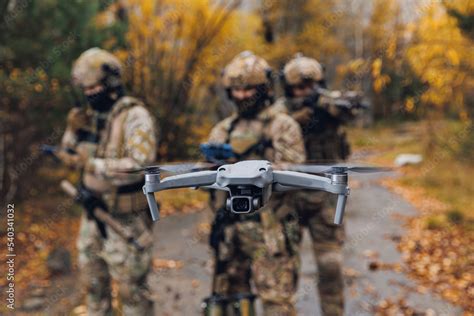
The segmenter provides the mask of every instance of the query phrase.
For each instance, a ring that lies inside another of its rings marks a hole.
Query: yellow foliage
[[[397,38],[396,36],[392,36],[389,40],[386,52],[387,52],[387,58],[392,59],[394,59],[396,55],[397,49]]]
[[[446,105],[450,105],[461,111],[465,107],[463,95],[468,91],[468,82],[473,79],[474,57],[474,50],[473,43],[463,35],[458,27],[456,19],[448,15],[440,4],[434,3],[428,8],[426,16],[422,17],[415,32],[416,41],[408,50],[406,56],[412,68],[415,72],[428,87],[421,98],[422,102],[440,107]],[[469,13],[469,0],[462,0],[457,2],[456,8],[465,13]]]
[[[380,93],[383,89],[385,87],[391,82],[391,78],[387,75],[382,73],[382,64],[383,62],[381,58],[376,58],[372,63],[372,72],[371,72],[373,80],[373,89],[376,93]]]
[[[130,6],[129,31],[127,35],[130,47],[127,55],[123,54],[121,58],[132,58],[134,62],[132,74],[132,79],[136,85],[148,85],[153,76],[163,84],[166,79],[173,81],[184,79],[192,70],[191,78],[200,83],[193,82],[195,87],[204,82],[209,83],[215,80],[215,73],[206,70],[222,66],[222,58],[228,58],[227,52],[214,53],[208,47],[218,47],[224,44],[226,38],[232,37],[234,30],[231,26],[234,21],[232,17],[228,17],[216,34],[214,28],[225,13],[223,8],[212,5],[211,1],[205,0],[154,1],[136,0],[130,0]],[[202,43],[209,37],[212,43],[206,45]],[[191,63],[193,63],[193,69],[189,69]]]
[[[391,78],[387,75],[381,75],[381,76],[375,78],[374,77],[373,88],[376,93],[380,93],[383,89],[385,86],[391,82]]]
[[[375,77],[373,78],[380,76],[381,72],[382,64],[382,60],[379,58],[377,58],[373,61],[372,66],[372,77]]]
[[[257,47],[257,51],[261,53],[270,63],[278,67],[284,64],[295,53],[300,52],[307,56],[315,58],[325,63],[331,58],[335,56],[340,56],[344,54],[345,49],[340,37],[336,36],[336,30],[344,21],[345,13],[341,8],[337,6],[338,1],[317,0],[297,1],[264,1],[261,5],[262,16],[261,18],[269,24],[273,33],[273,42],[269,43],[263,42],[263,32],[260,20],[258,25],[252,30],[260,33],[255,42],[255,33],[251,40]]]
[[[413,98],[411,97],[410,97],[406,99],[405,104],[405,110],[408,112],[413,112],[415,108],[415,103]]]
[[[460,62],[459,54],[453,49],[448,49],[446,53],[446,56],[447,58],[453,66],[459,66]]]
[[[125,73],[134,93],[141,96],[159,118],[162,131],[159,154],[168,158],[185,155],[184,150],[193,146],[187,146],[189,135],[194,132],[190,126],[192,121],[206,116],[213,109],[209,104],[201,105],[209,100],[209,88],[218,81],[220,70],[241,48],[240,38],[236,33],[242,31],[237,26],[238,20],[233,16],[238,0],[223,2],[208,0],[129,0],[127,4],[128,20],[128,30],[126,37],[128,44],[127,50],[117,52],[117,56],[126,64]],[[176,145],[177,138],[184,140]],[[195,137],[189,142],[198,142]]]

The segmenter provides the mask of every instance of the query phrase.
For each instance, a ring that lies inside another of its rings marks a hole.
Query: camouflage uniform
[[[265,315],[295,315],[295,295],[297,288],[297,272],[299,268],[298,246],[300,233],[297,220],[289,206],[287,194],[274,193],[270,201],[254,215],[238,215],[235,222],[225,227],[224,240],[219,243],[219,260],[225,267],[214,276],[214,290],[216,294],[228,295],[251,292],[250,277],[253,281],[258,295],[262,299]],[[256,116],[245,118],[236,114],[218,123],[213,129],[209,138],[209,143],[230,143],[234,151],[239,154],[247,152],[245,159],[265,159],[277,164],[283,162],[304,162],[305,154],[300,129],[297,123],[286,114],[276,112],[268,103]],[[256,67],[255,62],[269,68],[264,60],[251,54],[241,54],[233,60],[226,70],[227,75],[224,79],[231,77],[232,71],[236,70],[236,77],[248,68]],[[248,149],[258,143],[262,145],[249,153]],[[221,197],[217,205],[222,206],[225,196]],[[258,80],[252,84],[260,84]],[[264,78],[259,81],[269,80]]]
[[[110,213],[123,225],[132,231],[136,237],[151,233],[152,226],[147,211],[147,204],[142,192],[143,178],[139,175],[117,173],[118,170],[138,167],[154,162],[157,142],[154,121],[148,111],[140,101],[132,97],[122,96],[116,100],[110,111],[104,112],[89,111],[89,126],[85,126],[89,132],[96,135],[97,143],[80,140],[77,131],[68,126],[62,140],[62,146],[76,149],[84,159],[82,183],[85,187],[100,196],[105,202]],[[79,266],[81,270],[81,278],[87,291],[88,315],[112,315],[110,282],[112,278],[118,282],[124,315],[153,315],[153,304],[150,298],[146,283],[147,276],[151,270],[152,244],[141,252],[129,246],[126,241],[111,229],[107,230],[106,240],[100,235],[96,222],[83,214],[77,243],[79,254]],[[115,61],[115,57],[104,51],[96,49],[90,49],[80,56],[74,67],[73,74],[92,66],[86,63],[92,61],[100,65],[110,60]],[[90,71],[79,77],[81,83],[91,76],[97,75]]]
[[[349,153],[349,148],[345,133],[341,128],[341,122],[346,119],[344,114],[331,104],[332,100],[325,97],[319,97],[319,106],[310,108],[303,108],[300,100],[292,99],[290,90],[292,85],[299,84],[305,79],[309,79],[315,82],[322,82],[323,78],[322,67],[313,59],[298,56],[289,62],[284,69],[285,89],[287,96],[277,100],[275,108],[292,116],[299,122],[303,132],[304,141],[308,160],[312,162],[335,162],[346,158]],[[302,227],[308,227],[313,243],[313,249],[318,268],[319,276],[318,286],[322,310],[324,315],[342,315],[344,310],[342,262],[342,251],[344,239],[344,225],[338,226],[333,223],[336,201],[333,195],[322,191],[305,191],[295,193],[295,201]]]

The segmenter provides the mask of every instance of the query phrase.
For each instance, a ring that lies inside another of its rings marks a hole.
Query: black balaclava
[[[117,101],[120,98],[124,95],[124,91],[123,86],[120,85],[112,88],[106,86],[103,90],[97,93],[91,95],[87,95],[86,97],[89,103],[94,110],[100,112],[108,112],[113,106]]]
[[[230,88],[228,93],[232,101],[236,106],[239,117],[246,119],[249,119],[254,117],[268,105],[270,104],[272,99],[268,92],[268,85],[263,84],[256,86],[257,93],[253,96],[242,100],[237,100],[231,96]]]
[[[288,101],[289,106],[290,106],[292,111],[297,110],[305,106],[314,107],[317,103],[319,99],[320,95],[317,91],[317,88],[325,88],[326,86],[325,82],[321,80],[322,81],[315,82],[310,79],[305,79],[313,83],[314,86],[313,91],[310,95],[303,97],[296,97],[294,96],[292,87],[286,83],[283,76],[284,89],[285,95]]]

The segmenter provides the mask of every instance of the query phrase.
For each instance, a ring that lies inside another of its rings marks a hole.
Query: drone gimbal
[[[347,197],[349,193],[347,168],[341,167],[334,167],[330,169],[326,166],[327,172],[322,176],[293,171],[283,171],[273,170],[271,163],[265,160],[249,160],[223,165],[212,171],[200,171],[181,174],[160,179],[160,167],[146,169],[143,191],[147,199],[153,221],[159,220],[159,210],[154,193],[165,190],[188,187],[216,189],[229,192],[226,206],[229,211],[242,214],[250,213],[258,210],[269,200],[272,192],[280,192],[305,189],[321,190],[338,195],[334,224],[342,224]]]

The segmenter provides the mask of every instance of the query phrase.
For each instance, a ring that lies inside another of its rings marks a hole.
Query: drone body
[[[278,192],[305,189],[323,190],[338,195],[338,199],[334,221],[336,225],[342,223],[346,201],[349,194],[347,168],[337,168],[329,169],[325,166],[327,172],[324,176],[320,176],[301,172],[273,170],[271,162],[264,160],[249,160],[220,166],[217,170],[192,172],[168,177],[160,179],[160,168],[151,168],[146,170],[145,183],[143,190],[148,202],[153,221],[159,220],[159,212],[154,193],[165,190],[187,187],[216,189],[227,191],[229,195],[226,205],[228,210],[235,213],[250,213],[258,210],[269,200],[273,191]]]

